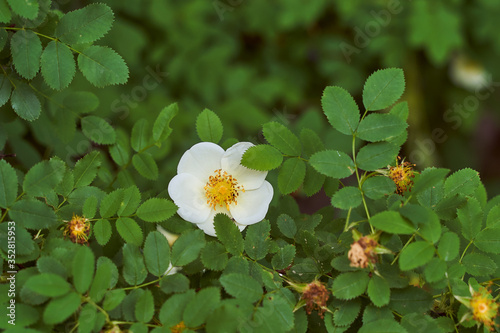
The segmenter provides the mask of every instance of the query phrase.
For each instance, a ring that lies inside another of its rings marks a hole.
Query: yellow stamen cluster
[[[84,244],[88,242],[88,238],[90,231],[90,223],[88,219],[77,215],[73,215],[72,219],[70,221],[66,221],[66,226],[64,231],[64,235],[70,238],[72,242],[80,244]]]
[[[223,207],[224,205],[229,211],[229,205],[233,203],[237,205],[237,198],[239,194],[239,190],[244,192],[244,188],[238,184],[237,180],[231,175],[221,169],[219,169],[214,171],[215,175],[209,177],[209,181],[207,183],[204,188],[207,200],[207,204],[215,210],[217,206]]]
[[[183,332],[186,328],[184,321],[181,321],[181,322],[174,326],[170,328],[171,332],[174,333],[179,333]]]
[[[314,309],[317,309],[320,317],[324,319],[324,314],[326,306],[326,303],[329,297],[329,291],[321,282],[317,281],[313,281],[306,286],[303,291],[302,299],[306,300],[306,310],[307,314],[311,314]]]
[[[480,323],[483,323],[487,329],[494,332],[494,319],[498,314],[498,310],[499,306],[492,297],[489,290],[487,288],[481,287],[479,291],[474,293],[470,302],[470,308],[472,311],[473,319]]]
[[[401,163],[397,163],[397,165],[393,167],[389,167],[388,177],[391,178],[397,187],[396,192],[398,194],[403,194],[407,191],[411,191],[411,188],[413,184],[413,180],[414,176],[413,168],[416,164],[411,164],[408,162],[404,161]],[[398,155],[399,161],[401,159]]]
[[[377,261],[377,256],[374,249],[378,246],[378,242],[371,238],[364,236],[357,241],[351,244],[351,248],[348,253],[348,257],[351,263],[350,264],[351,267],[355,267],[366,268],[370,262],[375,264]]]

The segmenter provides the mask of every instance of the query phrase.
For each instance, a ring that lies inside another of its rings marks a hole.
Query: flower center
[[[237,198],[239,194],[239,190],[244,192],[244,188],[240,185],[238,185],[237,180],[231,175],[221,169],[213,171],[215,175],[210,176],[208,181],[204,188],[207,199],[207,204],[215,210],[217,206],[223,207],[225,205],[228,210],[231,203],[237,204]]]

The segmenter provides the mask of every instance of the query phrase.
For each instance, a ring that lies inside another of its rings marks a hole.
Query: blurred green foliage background
[[[70,87],[71,91],[91,91],[99,98],[99,105],[95,113],[107,119],[118,132],[118,140],[127,140],[134,122],[145,117],[152,123],[162,108],[178,101],[180,113],[171,123],[174,131],[168,144],[154,149],[155,159],[160,161],[160,181],[140,180],[155,192],[164,191],[182,153],[197,141],[194,125],[196,117],[205,107],[219,114],[224,126],[224,139],[235,138],[240,141],[264,142],[259,132],[263,123],[274,120],[296,129],[308,127],[316,131],[327,143],[327,147],[349,151],[350,143],[330,129],[322,114],[320,102],[323,89],[329,85],[338,85],[353,93],[359,102],[364,79],[379,68],[400,67],[405,73],[407,88],[403,99],[408,101],[410,110],[409,138],[401,155],[417,165],[418,170],[431,165],[449,168],[453,171],[467,166],[479,171],[490,196],[500,194],[500,112],[498,108],[500,80],[500,39],[497,32],[500,2],[493,0],[415,0],[411,1],[385,0],[315,1],[281,0],[219,0],[191,1],[169,0],[100,0],[112,8],[115,14],[115,22],[111,31],[96,44],[110,45],[124,58],[130,69],[128,84],[100,89],[92,87],[79,72]],[[16,153],[16,159],[9,162],[27,169],[42,159],[56,154],[70,163],[96,147],[85,138],[74,119],[66,120],[50,112],[50,99],[44,99],[42,116],[31,124],[17,117],[8,104],[0,108],[0,147],[6,153]],[[52,4],[64,12],[84,7],[89,1],[57,0]],[[127,177],[141,178],[138,174],[132,172],[119,176],[117,185],[126,186]],[[99,177],[108,185],[110,176],[104,172]],[[58,95],[47,87],[46,96]],[[3,50],[0,60],[9,56]]]

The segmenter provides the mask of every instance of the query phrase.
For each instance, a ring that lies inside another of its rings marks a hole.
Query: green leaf
[[[135,316],[138,321],[146,323],[150,321],[153,316],[155,311],[154,306],[154,299],[151,290],[145,289],[143,293],[138,297],[135,307]]]
[[[362,196],[360,190],[356,187],[350,186],[346,186],[335,193],[331,199],[331,204],[335,207],[346,210],[350,208],[354,208],[360,205],[362,201]]]
[[[89,296],[94,302],[99,303],[105,295],[107,291],[110,287],[112,278],[113,270],[117,270],[113,263],[109,261],[105,261],[100,264],[100,260],[98,260],[96,273],[88,294]],[[127,262],[128,258],[124,258],[124,262]]]
[[[426,264],[434,257],[435,249],[433,245],[425,241],[417,241],[412,243],[405,248],[400,252],[399,263],[400,269],[404,271],[410,270],[421,266]]]
[[[144,262],[143,256],[140,251],[138,247],[132,244],[123,244],[123,260],[124,264],[123,269],[123,276],[126,282],[130,285],[138,285],[142,283],[147,276],[147,271]]]
[[[118,189],[108,194],[101,200],[100,209],[100,214],[102,218],[108,218],[114,216],[120,207],[123,200],[124,194],[124,189]]]
[[[394,115],[390,114],[380,114],[374,113],[365,117],[360,123],[356,133],[356,137],[368,141],[373,142],[392,139],[401,134],[406,129],[407,125],[405,121]]]
[[[214,224],[215,230],[217,237],[224,245],[228,252],[234,255],[241,255],[244,249],[244,245],[243,238],[240,231],[238,227],[227,215],[223,214],[217,214],[214,218]]]
[[[96,214],[98,201],[96,197],[95,196],[91,196],[86,199],[82,209],[82,213],[84,217],[90,219],[94,218],[95,214]]]
[[[73,54],[69,48],[63,43],[56,41],[51,41],[44,50],[41,56],[41,72],[46,82],[52,89],[61,90],[67,87],[73,79],[76,71],[76,66]]]
[[[141,228],[136,221],[130,218],[126,217],[120,217],[116,222],[116,227],[119,234],[124,239],[126,243],[132,244],[137,246],[141,246],[143,241],[143,233]]]
[[[105,219],[99,219],[94,225],[92,231],[99,245],[103,246],[106,245],[110,238],[112,233],[112,230],[111,225],[109,221]]]
[[[480,181],[478,172],[469,168],[465,168],[454,173],[446,179],[444,186],[445,196],[450,197],[456,194],[467,195],[472,195],[476,189],[479,185]]]
[[[24,192],[30,195],[39,197],[47,195],[47,193],[51,191],[62,181],[66,166],[64,162],[57,158],[53,158],[49,161],[43,161],[38,163],[29,170],[24,178],[23,187]]]
[[[76,188],[85,186],[90,185],[95,178],[97,174],[98,169],[101,164],[101,157],[99,151],[92,151],[76,162],[73,173],[74,177],[74,187]]]
[[[205,242],[204,233],[200,230],[191,230],[183,233],[176,241],[172,247],[171,257],[171,261],[173,266],[184,266],[190,263],[195,260],[198,256],[201,250],[205,246]]]
[[[419,232],[422,237],[430,242],[435,243],[439,240],[441,233],[441,224],[438,215],[428,207],[412,204],[406,204],[398,210],[402,215],[408,219],[413,222],[414,226],[416,226],[420,229]]]
[[[45,308],[43,315],[43,321],[47,324],[51,325],[60,323],[64,322],[67,318],[77,311],[81,303],[80,295],[74,292],[71,292],[66,295],[62,297],[52,299]]]
[[[42,273],[42,274],[31,276],[25,283],[25,287],[41,295],[51,297],[55,297],[64,295],[70,291],[70,286],[68,282],[60,276],[56,274],[50,273]]]
[[[332,285],[332,292],[335,297],[339,299],[349,300],[354,298],[364,293],[368,285],[370,279],[369,278],[367,272],[361,271],[357,271],[353,272],[342,273],[336,277]]]
[[[76,113],[81,114],[89,113],[97,109],[99,105],[99,100],[96,95],[90,92],[84,91],[70,91],[66,93],[62,103],[65,111],[72,111]]]
[[[468,199],[466,203],[461,208],[457,209],[457,213],[458,219],[462,226],[462,234],[466,240],[471,240],[476,237],[482,228],[483,212],[481,207],[478,201],[473,197]]]
[[[9,99],[10,99],[12,90],[12,85],[8,78],[4,75],[0,75],[0,107],[6,104]],[[0,31],[0,45],[2,36]],[[1,31],[6,31],[4,30],[0,30]]]
[[[262,259],[266,256],[269,251],[270,244],[269,240],[270,224],[268,220],[264,220],[256,224],[250,225],[247,229],[245,240],[245,250],[249,257],[253,259],[258,260]]]
[[[378,320],[369,322],[365,324],[359,329],[358,333],[408,333],[400,324],[395,321],[391,319],[380,319]]]
[[[189,288],[190,281],[185,275],[176,273],[172,275],[168,275],[162,278],[160,282],[160,287],[162,291],[166,294],[175,293],[181,293],[186,292]],[[208,243],[207,246],[208,248]]]
[[[168,219],[177,211],[177,207],[174,203],[167,199],[161,198],[151,198],[146,201],[138,208],[136,213],[138,217],[147,222],[161,222]]]
[[[0,0],[0,22],[5,23],[7,23],[11,21],[12,17],[12,15],[6,0]],[[16,0],[12,0],[14,1]],[[1,51],[1,47],[0,49]]]
[[[26,0],[22,1],[14,0],[7,0],[13,12],[22,17],[32,20],[36,18],[38,14],[39,9],[39,5],[38,0]]]
[[[116,140],[116,134],[114,129],[107,121],[100,117],[96,116],[85,116],[81,121],[81,125],[83,134],[88,138],[93,141],[99,144],[103,144],[107,145],[114,144]]]
[[[303,185],[303,190],[305,195],[309,197],[319,192],[322,188],[325,182],[326,176],[318,172],[309,164],[307,164],[306,169],[306,174]]]
[[[153,139],[157,142],[161,142],[167,139],[170,134],[171,134],[172,130],[170,127],[170,123],[175,116],[177,115],[178,111],[178,107],[177,103],[173,103],[168,106],[162,109],[162,110],[155,121],[153,127]]]
[[[89,288],[93,278],[94,273],[95,261],[94,253],[88,247],[82,246],[76,252],[72,262],[72,266],[73,284],[77,292],[84,294]]]
[[[252,169],[262,171],[266,171],[278,168],[281,164],[283,160],[283,155],[275,148],[269,145],[263,145],[258,145],[251,147],[247,150],[245,152],[242,157],[241,164],[246,167]]]
[[[268,333],[283,332],[289,332],[294,326],[294,321],[293,308],[285,298],[278,294],[279,295],[273,295],[264,298],[263,305],[262,307],[258,307],[254,315],[254,320],[251,325],[256,328],[256,332]]]
[[[106,293],[105,298],[103,302],[103,309],[107,311],[110,311],[114,309],[121,304],[126,295],[125,291],[122,289],[114,289],[116,290],[111,290]]]
[[[83,305],[80,311],[78,319],[78,333],[91,333],[94,326],[95,326],[97,317],[97,310],[92,304],[88,303],[84,305]]]
[[[404,92],[405,86],[404,74],[402,70],[398,68],[390,68],[388,69],[378,70],[368,77],[363,88],[363,103],[366,110],[379,110],[384,109],[390,106],[398,100]]]
[[[289,244],[279,249],[275,255],[273,257],[271,262],[274,269],[277,270],[284,269],[288,267],[292,262],[294,258],[296,253],[295,246],[291,244]]]
[[[34,78],[38,72],[40,67],[40,59],[42,52],[42,45],[38,36],[32,30],[19,30],[11,37],[11,50],[13,63],[18,73],[24,78],[29,80]]]
[[[345,89],[334,86],[325,87],[321,100],[323,111],[332,127],[344,134],[349,135],[354,134],[358,126],[360,117],[359,109],[353,98]]]
[[[291,132],[288,128],[281,124],[277,122],[270,122],[263,125],[263,133],[265,138],[269,143],[280,151],[285,155],[294,156],[299,156],[301,153],[301,147],[300,142],[296,135]]]
[[[280,214],[277,220],[278,227],[284,236],[288,237],[293,239],[297,231],[297,228],[294,219],[289,216],[290,215],[284,214]]]
[[[341,179],[349,176],[355,172],[355,167],[353,162],[351,158],[346,154],[344,152],[331,150],[326,150],[318,152],[311,156],[309,162],[314,168],[318,172],[329,177]]]
[[[0,208],[7,208],[11,206],[15,201],[17,196],[18,188],[17,179],[17,175],[14,168],[8,163],[4,160],[0,160]]]
[[[13,91],[11,97],[11,103],[12,107],[18,116],[25,120],[30,121],[36,120],[40,116],[41,110],[41,106],[40,102],[34,92],[26,83],[22,82],[17,82],[16,87]]]
[[[384,306],[388,304],[390,300],[390,288],[387,280],[379,276],[374,274],[370,280],[368,284],[367,293],[370,299],[375,306],[380,307]]]
[[[147,269],[150,273],[156,276],[160,277],[164,275],[168,268],[170,263],[170,248],[167,240],[160,232],[156,231],[151,231],[148,235],[145,242],[144,249],[144,255]]]
[[[450,261],[454,259],[458,256],[460,243],[459,238],[457,234],[453,232],[445,232],[442,236],[438,246],[438,253],[441,258],[446,261]]]
[[[338,307],[335,311],[333,315],[333,322],[337,327],[350,326],[355,320],[358,316],[360,312],[361,308],[361,303],[359,299],[349,301],[341,301],[334,304]]]
[[[396,186],[394,182],[389,178],[385,176],[374,176],[376,177],[371,177],[365,180],[362,185],[362,190],[366,197],[376,200],[384,197],[395,192]]]
[[[425,266],[424,272],[425,280],[431,283],[443,280],[446,276],[447,265],[446,264],[442,259],[438,258],[434,258]]]
[[[7,255],[12,253],[12,237],[15,237],[15,251],[16,255],[32,255],[35,251],[35,243],[33,240],[33,236],[26,229],[19,225],[15,225],[15,230],[12,229],[13,224],[6,221],[0,225],[0,247]],[[37,264],[38,264],[43,257],[38,259]],[[15,236],[12,235],[12,231],[15,231]],[[64,273],[59,275],[66,277]],[[7,242],[10,237],[11,242]],[[53,273],[60,273],[60,271],[56,271],[58,272]],[[44,272],[39,269],[42,273]],[[47,271],[50,273],[51,271]]]
[[[391,300],[389,306],[391,309],[403,315],[411,313],[425,313],[431,308],[434,301],[431,294],[423,289],[418,287],[409,286],[403,289],[391,289]]]
[[[325,150],[324,144],[323,143],[316,132],[308,128],[303,128],[301,131],[300,136],[300,140],[302,144],[304,152],[306,156],[310,156],[319,151]]]
[[[236,298],[253,303],[257,301],[262,297],[263,291],[261,285],[255,280],[250,276],[238,273],[231,273],[220,276],[220,282],[228,294],[229,294]]]
[[[130,139],[132,148],[137,152],[142,152],[150,145],[152,141],[151,130],[149,124],[147,120],[143,118],[136,122],[133,126]]]
[[[208,109],[204,109],[198,116],[196,122],[196,129],[199,137],[201,141],[217,143],[221,140],[223,133],[223,127],[222,123],[217,115],[212,111]]]
[[[58,224],[57,217],[53,210],[42,202],[34,200],[19,200],[12,205],[10,210],[9,215],[13,221],[16,221],[26,228],[37,230],[51,227]]]
[[[221,297],[219,288],[214,287],[208,287],[203,289],[196,294],[194,298],[190,300],[187,304],[183,314],[183,320],[188,327],[195,327],[199,326],[204,323],[218,305]]]
[[[123,84],[127,82],[129,74],[128,68],[121,56],[119,55],[112,49],[104,46],[98,46],[94,45],[86,49],[78,57],[78,67],[82,73],[90,83],[97,87],[101,87],[118,84]]]
[[[474,241],[474,245],[479,249],[485,252],[491,253],[498,254],[500,253],[500,228],[487,228],[479,232],[476,237]]]
[[[132,161],[135,169],[144,177],[151,180],[156,180],[159,175],[159,170],[155,160],[150,153],[146,152],[141,153],[133,154]]]
[[[427,168],[422,171],[419,177],[415,180],[411,190],[412,195],[418,194],[435,185],[441,181],[449,173],[449,169],[440,168],[436,168],[432,167],[433,168]]]
[[[370,224],[374,227],[381,230],[389,233],[400,234],[413,234],[415,231],[415,227],[405,220],[398,212],[392,211],[384,211],[375,215],[370,218]]]
[[[226,267],[228,260],[228,256],[225,247],[221,244],[217,242],[208,242],[201,252],[201,260],[204,266],[211,270],[218,271],[222,271]]]
[[[392,107],[389,113],[394,115],[405,121],[408,119],[409,113],[408,103],[405,101],[404,101],[397,104]]]
[[[280,192],[284,195],[290,194],[298,189],[302,183],[305,177],[306,171],[306,165],[304,161],[297,158],[288,158],[283,164],[280,169],[278,177],[278,185]]]
[[[462,258],[462,263],[468,273],[474,276],[487,276],[493,274],[497,268],[496,263],[489,257],[483,254],[479,253],[468,253]]]
[[[399,147],[396,146],[388,142],[382,142],[378,143],[371,143],[366,145],[360,149],[357,155],[356,160],[358,167],[366,171],[373,171],[377,169],[385,167],[394,161],[399,151]]]
[[[497,205],[489,210],[487,217],[486,226],[489,228],[496,228],[500,227],[500,205]],[[1,165],[0,168],[1,170]],[[1,194],[1,189],[0,192]]]
[[[112,25],[114,17],[112,10],[107,5],[99,3],[91,4],[81,9],[75,10],[62,16],[56,29],[55,34],[58,39],[68,44],[78,44],[91,43],[103,37],[110,29]]]
[[[417,313],[413,313],[405,316],[401,319],[401,324],[408,332],[417,333],[445,333],[445,330],[438,325],[437,319],[432,318],[428,315]],[[447,332],[451,332],[455,330],[454,323],[452,329]],[[439,318],[443,318],[450,319],[445,317],[437,317]]]
[[[160,310],[159,318],[164,327],[171,327],[178,324],[182,321],[182,316],[187,305],[195,296],[195,290],[188,290],[186,293],[173,295],[168,299],[163,304]]]
[[[123,191],[123,199],[117,212],[117,216],[125,216],[132,215],[136,210],[140,203],[141,199],[141,194],[137,186],[133,185]]]

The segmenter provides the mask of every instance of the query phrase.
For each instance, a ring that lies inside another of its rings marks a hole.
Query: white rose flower
[[[177,212],[181,217],[187,221],[194,223],[208,235],[215,236],[214,221],[214,215],[222,213],[233,219],[241,231],[248,225],[254,224],[264,219],[273,196],[273,189],[270,183],[264,180],[268,172],[252,170],[241,165],[241,159],[245,151],[254,144],[247,142],[241,142],[234,145],[226,151],[216,144],[207,142],[202,142],[195,145],[185,152],[179,162],[176,175],[170,182],[168,186],[169,195],[179,208]]]

